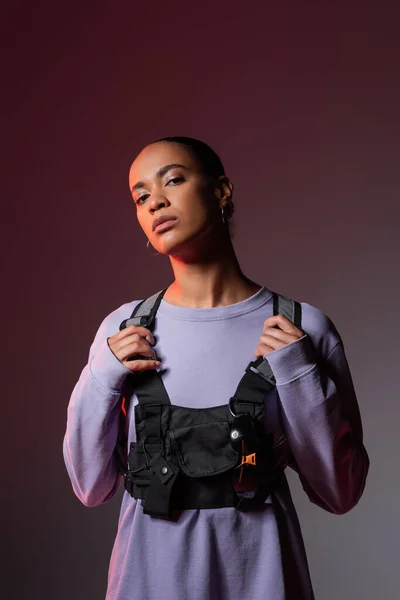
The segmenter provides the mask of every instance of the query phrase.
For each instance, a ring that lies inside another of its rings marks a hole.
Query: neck
[[[257,292],[262,287],[247,278],[242,272],[232,245],[229,238],[229,242],[218,249],[214,247],[206,256],[202,255],[201,259],[185,261],[177,257],[170,257],[171,264],[175,279],[166,292],[164,298],[168,303],[184,307],[201,308],[210,308],[234,304],[244,300]]]

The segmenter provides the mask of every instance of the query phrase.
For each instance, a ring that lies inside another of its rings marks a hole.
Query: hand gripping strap
[[[297,328],[301,328],[301,321],[302,315],[301,308],[301,304],[288,298],[285,296],[273,293],[273,315],[281,314],[290,320]],[[274,386],[275,386],[276,382],[274,375],[268,361],[264,358],[260,357],[259,359],[250,363],[248,367],[251,371],[256,372]]]
[[[170,405],[170,400],[160,374],[155,370],[141,372],[135,373],[132,379],[133,388],[140,405]],[[146,299],[136,306],[130,318],[121,323],[120,329],[132,325],[140,325],[153,330],[157,311],[166,290],[166,288],[160,292]]]

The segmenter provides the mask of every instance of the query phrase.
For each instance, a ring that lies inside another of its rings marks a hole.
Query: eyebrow
[[[189,168],[184,165],[177,163],[173,163],[162,167],[156,172],[156,176],[157,178],[161,178],[170,170],[174,168],[182,168],[187,170],[191,170]],[[131,191],[133,192],[140,188],[145,187],[145,183],[142,181],[138,181],[133,187],[132,185]]]

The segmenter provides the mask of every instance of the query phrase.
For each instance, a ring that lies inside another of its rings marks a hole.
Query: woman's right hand
[[[161,363],[157,359],[156,353],[151,347],[155,342],[152,334],[149,329],[140,326],[130,325],[107,339],[108,344],[112,352],[121,363],[132,372],[149,370],[158,368]],[[148,360],[136,360],[129,361],[128,359],[137,354],[151,358]]]

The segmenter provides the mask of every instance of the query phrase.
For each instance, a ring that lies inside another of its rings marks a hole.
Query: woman
[[[160,303],[153,332],[140,325],[121,326],[140,302],[124,304],[104,319],[90,349],[89,359],[70,399],[64,447],[65,462],[76,495],[87,507],[104,503],[114,495],[121,481],[117,448],[121,432],[121,397],[127,399],[128,441],[135,442],[135,385],[146,375],[159,373],[173,406],[205,409],[229,402],[250,360],[256,358],[271,368],[276,385],[266,394],[264,403],[266,428],[272,433],[276,448],[286,448],[285,463],[295,469],[311,502],[336,515],[349,511],[358,501],[364,488],[369,462],[362,441],[362,428],[356,399],[341,339],[330,320],[314,307],[301,303],[301,328],[282,314],[273,316],[272,292],[242,274],[230,238],[230,219],[233,213],[233,187],[218,157],[208,145],[191,138],[165,138],[148,145],[137,157],[130,168],[129,183],[137,210],[137,218],[152,247],[169,257],[175,278]],[[282,471],[259,508],[244,510],[235,505],[181,510],[176,519],[160,518],[127,491],[123,497],[119,526],[111,558],[107,594],[107,600],[254,600],[313,599],[313,595],[301,532],[285,476]],[[234,494],[241,495],[237,469]],[[255,462],[256,453],[252,458],[243,451],[244,461]]]

